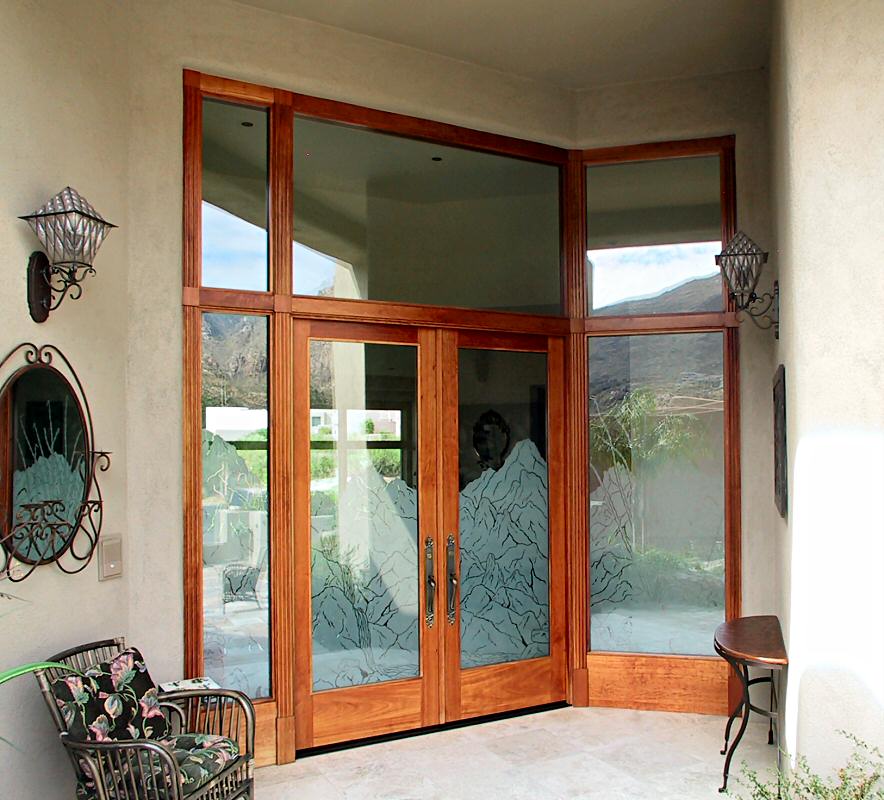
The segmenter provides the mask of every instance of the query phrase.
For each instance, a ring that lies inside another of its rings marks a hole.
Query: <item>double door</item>
[[[313,747],[559,701],[565,698],[563,340],[556,338],[330,322],[302,322],[295,328],[295,448],[299,469],[295,487],[296,597],[293,622],[295,629],[296,747]]]

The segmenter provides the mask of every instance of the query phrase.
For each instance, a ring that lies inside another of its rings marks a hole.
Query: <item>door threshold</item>
[[[297,759],[386,742],[432,734],[438,732],[528,715],[568,707],[568,703],[564,701],[487,715],[430,726],[325,745],[297,750]]]

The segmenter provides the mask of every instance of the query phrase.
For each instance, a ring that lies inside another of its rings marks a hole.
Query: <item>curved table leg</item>
[[[727,751],[731,730],[735,720],[741,713],[744,707],[742,699],[737,705],[734,711],[730,716],[726,725],[724,740],[724,745],[720,752],[721,755],[725,755]]]
[[[727,753],[723,771],[723,783],[719,790],[720,794],[726,790],[730,766],[734,753],[744,734],[748,723],[750,712],[749,683],[749,678],[748,667],[741,665],[726,657],[726,660],[730,663],[741,682],[743,690],[743,698],[740,705],[744,710],[741,723],[736,736]]]

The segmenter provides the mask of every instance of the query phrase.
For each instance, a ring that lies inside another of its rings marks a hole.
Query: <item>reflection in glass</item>
[[[232,289],[268,291],[267,198],[267,111],[206,99],[203,103],[202,226],[202,285]]]
[[[721,310],[723,305],[721,276],[714,258],[721,248],[721,220],[719,158],[714,156],[653,161],[588,167],[586,173],[587,219],[587,264],[589,312],[598,315],[628,315]]]
[[[590,338],[589,360],[590,400],[590,502],[591,649],[604,651],[694,654],[712,654],[713,631],[724,619],[723,334],[711,333]]]
[[[203,418],[202,445],[203,481],[203,588],[204,668],[222,686],[239,689],[254,697],[270,696],[268,485],[268,354],[266,317],[204,312],[202,322],[202,396]]]
[[[69,383],[54,368],[29,366],[21,370],[9,381],[0,400],[0,434],[8,445],[0,449],[6,457],[0,464],[0,534],[15,531],[2,543],[17,559],[29,564],[51,561],[67,548],[77,528],[87,493],[87,431],[78,400]]]
[[[549,654],[549,590],[548,477],[546,454],[547,407],[546,400],[547,372],[546,354],[463,349],[459,350],[459,391],[460,493],[459,497],[461,665],[465,668],[545,656]]]
[[[417,456],[417,351],[413,346],[316,341],[310,344],[312,662],[314,691],[419,676],[419,610]]]
[[[295,126],[293,292],[312,296],[393,301],[554,314],[560,314],[559,167],[389,135],[297,116]]]

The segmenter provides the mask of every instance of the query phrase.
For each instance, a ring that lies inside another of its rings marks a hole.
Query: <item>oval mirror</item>
[[[0,497],[4,527],[11,535],[3,537],[3,545],[12,556],[27,564],[43,564],[57,560],[67,549],[77,531],[89,489],[88,431],[81,406],[69,382],[53,367],[43,364],[33,364],[17,371],[6,384],[0,397],[0,417],[4,429],[0,444]]]

